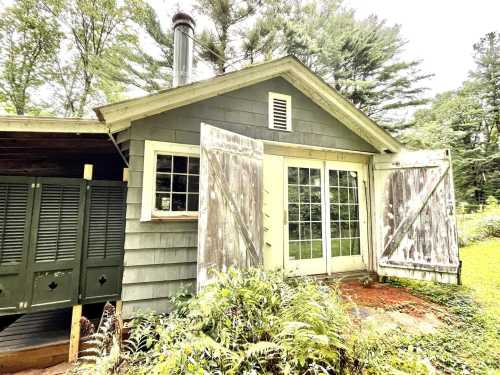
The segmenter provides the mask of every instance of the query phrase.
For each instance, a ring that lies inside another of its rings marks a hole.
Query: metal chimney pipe
[[[173,87],[188,84],[192,81],[193,49],[193,42],[195,22],[191,16],[185,13],[179,12],[172,17],[174,37],[174,51],[173,74]]]

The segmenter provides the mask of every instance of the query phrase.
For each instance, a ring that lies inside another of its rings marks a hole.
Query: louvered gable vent
[[[291,96],[270,92],[269,95],[269,127],[272,129],[290,131],[291,129]]]

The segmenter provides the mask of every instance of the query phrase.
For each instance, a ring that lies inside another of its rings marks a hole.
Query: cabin
[[[171,297],[184,290],[195,291],[210,282],[212,268],[224,271],[230,266],[284,269],[290,276],[305,275],[336,277],[369,274],[406,277],[458,284],[460,276],[452,171],[449,151],[406,151],[399,142],[295,58],[291,56],[254,65],[200,82],[191,82],[193,19],[182,12],[174,16],[174,87],[147,96],[96,107],[97,120],[5,116],[0,118],[0,315],[25,313],[106,301],[120,301],[123,318],[131,318],[140,311],[168,312]]]

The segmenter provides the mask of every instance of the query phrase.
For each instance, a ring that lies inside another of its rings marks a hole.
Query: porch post
[[[82,305],[80,304],[78,305],[74,305],[72,311],[71,331],[70,336],[69,349],[68,360],[71,364],[71,362],[76,362],[78,358],[79,349],[80,333],[80,321],[82,313]]]

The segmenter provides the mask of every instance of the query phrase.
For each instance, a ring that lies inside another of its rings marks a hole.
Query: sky
[[[343,0],[346,6],[355,9],[357,16],[361,18],[374,14],[386,20],[388,25],[400,24],[403,38],[408,41],[402,58],[422,60],[421,69],[426,73],[433,73],[434,77],[430,78],[427,82],[431,94],[458,88],[467,77],[469,71],[474,67],[472,46],[486,33],[492,31],[500,31],[500,0],[477,0],[471,1],[455,0]],[[147,0],[161,14],[162,9],[179,5],[181,9],[189,11],[192,5],[192,0]],[[198,20],[198,31],[203,27],[203,20]],[[200,66],[200,78],[207,74]]]
[[[435,93],[457,88],[467,77],[468,72],[474,68],[472,45],[488,32],[495,31],[500,31],[500,0],[476,0],[472,1],[454,0],[347,0],[346,4],[354,9],[360,17],[365,17],[371,14],[375,14],[387,20],[388,24],[400,24],[403,37],[408,41],[405,50],[405,56],[412,59],[421,59],[423,71],[436,74],[428,82],[429,88]]]

